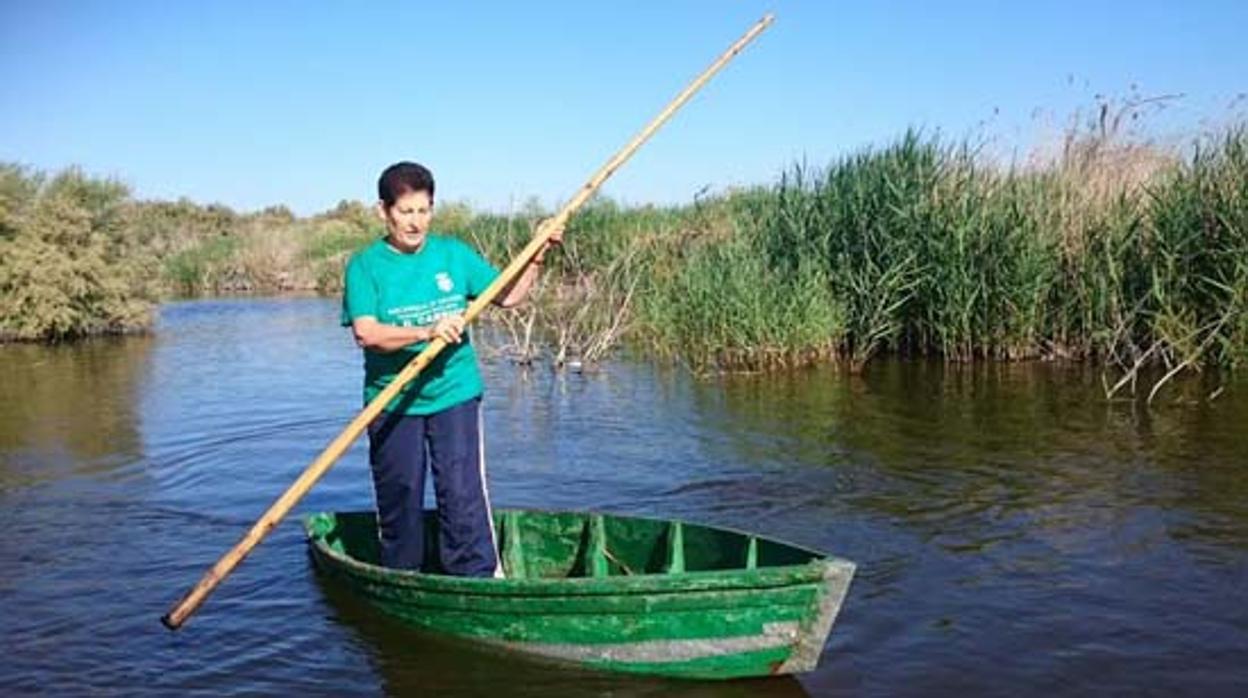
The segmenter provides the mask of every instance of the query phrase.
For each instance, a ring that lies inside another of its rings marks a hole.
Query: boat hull
[[[814,668],[854,572],[852,562],[818,556],[802,564],[733,569],[593,576],[475,579],[384,568],[355,558],[333,540],[333,531],[342,517],[360,517],[356,514],[322,515],[310,517],[307,524],[313,559],[324,574],[341,582],[378,609],[414,627],[430,632],[469,639],[514,652],[611,671],[690,678],[729,678],[803,672]],[[503,560],[509,556],[504,542]]]

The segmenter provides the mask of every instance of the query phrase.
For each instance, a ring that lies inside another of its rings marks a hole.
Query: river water
[[[1210,387],[1189,382],[1164,393],[1161,407],[1106,402],[1097,370],[1038,364],[971,367],[879,362],[858,378],[830,369],[707,380],[625,359],[583,375],[519,370],[500,357],[484,357],[488,464],[494,505],[584,509],[677,518],[759,532],[852,559],[860,568],[817,671],[799,677],[711,683],[630,678],[538,665],[415,634],[374,613],[313,574],[296,516],[290,517],[236,570],[179,633],[166,631],[157,619],[226,551],[359,409],[360,356],[337,320],[336,303],[321,299],[197,301],[164,305],[155,335],[58,347],[0,346],[0,693],[159,695],[204,694],[654,696],[1248,694],[1248,383],[1241,378],[1213,401],[1178,402]],[[360,441],[294,512],[371,507],[365,447]]]

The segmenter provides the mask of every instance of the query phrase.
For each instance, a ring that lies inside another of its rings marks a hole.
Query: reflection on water
[[[723,384],[698,386],[698,412],[716,420],[740,459],[760,462],[781,453],[791,462],[865,471],[849,495],[855,505],[902,518],[905,525],[933,533],[966,518],[976,540],[984,525],[974,517],[1026,516],[1029,529],[1050,522],[1057,527],[1096,525],[1098,515],[1141,507],[1202,512],[1206,527],[1184,527],[1186,536],[1208,536],[1207,543],[1239,547],[1248,542],[1248,443],[1233,425],[1248,424],[1248,399],[1143,409],[1136,404],[1099,400],[1100,373],[1086,367],[1043,364],[948,366],[937,363],[879,362],[863,377],[848,377],[829,369],[779,376],[731,378]]]
[[[156,335],[59,347],[0,346],[4,379],[0,389],[0,635],[7,643],[0,688],[15,693],[446,695],[1020,695],[1138,693],[1238,695],[1248,688],[1248,438],[1248,383],[1241,377],[1215,402],[1151,408],[1103,401],[1099,373],[1085,368],[1030,364],[973,367],[879,362],[857,378],[832,369],[699,381],[679,372],[623,362],[581,376],[522,371],[498,359],[487,359],[485,413],[491,492],[496,504],[674,517],[762,533],[853,559],[859,570],[818,670],[796,679],[716,683],[670,682],[569,670],[407,631],[313,575],[296,521],[279,526],[178,634],[165,632],[156,619],[231,545],[359,409],[360,358],[329,299],[251,299],[166,305]],[[373,501],[364,445],[357,443],[296,510],[361,509]]]
[[[151,338],[97,339],[77,345],[0,345],[0,364],[4,377],[0,384],[0,490],[75,473],[85,475],[99,474],[139,457],[141,448],[136,412],[138,384],[147,368]]]
[[[684,698],[751,696],[770,698],[795,698],[808,696],[799,682],[791,677],[723,683],[670,680],[651,677],[637,677],[587,671],[567,664],[549,663],[468,642],[417,632],[390,619],[378,615],[342,585],[317,578],[318,586],[336,621],[351,629],[381,676],[383,689],[389,695],[614,696],[618,698],[677,696]]]

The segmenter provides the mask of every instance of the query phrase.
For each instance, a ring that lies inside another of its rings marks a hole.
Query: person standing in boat
[[[381,564],[391,568],[420,569],[425,559],[425,539],[422,513],[426,470],[432,470],[439,525],[439,555],[445,573],[462,576],[501,575],[486,486],[481,419],[482,380],[472,342],[462,317],[470,302],[497,278],[499,271],[470,246],[455,238],[431,233],[435,187],[432,173],[419,163],[399,162],[385,169],[378,182],[378,211],[388,234],[352,255],[345,272],[342,318],[364,353],[366,404],[388,385],[395,375],[434,338],[441,338],[449,345],[415,378],[368,428],[372,477],[377,501]],[[509,308],[523,301],[539,273],[545,248],[494,303]],[[563,230],[551,236],[551,245],[560,243]]]

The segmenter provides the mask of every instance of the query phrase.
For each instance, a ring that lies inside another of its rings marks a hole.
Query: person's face
[[[379,213],[387,227],[391,244],[401,251],[414,252],[422,246],[428,231],[433,214],[433,200],[427,191],[414,191],[400,195],[392,206],[386,207],[384,201],[378,204]]]

